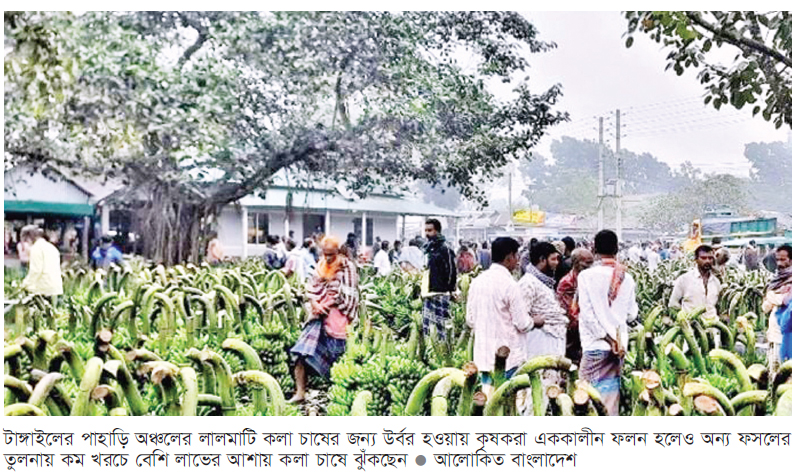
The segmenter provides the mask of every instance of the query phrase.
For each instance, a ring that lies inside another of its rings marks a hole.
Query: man
[[[617,235],[609,230],[603,230],[595,235],[594,246],[599,261],[597,265],[580,273],[577,278],[577,289],[579,309],[579,330],[583,353],[579,373],[580,378],[586,380],[598,390],[609,415],[619,415],[621,370],[628,342],[628,323],[637,319],[638,307],[635,298],[635,282],[624,266],[617,262],[618,242]]]
[[[108,270],[112,264],[122,265],[123,261],[122,253],[113,245],[113,240],[110,236],[106,235],[101,238],[101,244],[96,248],[92,254],[92,260],[94,269],[100,268]]]
[[[315,242],[310,238],[306,238],[303,242],[300,253],[301,257],[301,263],[303,279],[306,280],[312,276],[316,268],[316,261],[313,249]]]
[[[21,239],[31,244],[29,252],[30,256],[28,272],[22,283],[22,287],[30,293],[47,297],[54,297],[63,294],[63,283],[60,264],[60,254],[57,248],[45,239],[43,230],[34,225],[27,225],[21,231]]]
[[[221,264],[224,258],[224,250],[221,242],[216,232],[212,232],[208,235],[210,239],[207,246],[206,257],[206,261],[212,266],[217,266]]]
[[[355,233],[348,233],[346,241],[344,245],[349,259],[356,263],[357,260],[358,252],[358,248],[357,241]]]
[[[466,323],[474,331],[474,361],[481,374],[483,385],[491,385],[490,373],[494,370],[495,355],[498,349],[505,345],[511,350],[506,363],[506,378],[511,377],[515,371],[527,358],[524,334],[536,327],[542,327],[545,322],[543,316],[533,317],[525,310],[523,296],[518,284],[510,273],[517,268],[519,261],[519,243],[510,237],[500,237],[493,241],[491,247],[492,265],[473,280],[469,289],[466,311]]]
[[[374,240],[372,248],[371,256],[372,262],[381,248],[381,239],[378,235]]]
[[[263,260],[265,261],[267,268],[272,269],[270,270],[280,269],[284,266],[286,259],[285,254],[278,249],[278,244],[280,244],[280,239],[276,236],[270,234],[267,238],[267,248],[263,255]]]
[[[399,257],[399,266],[405,271],[411,273],[416,273],[424,269],[425,261],[424,253],[420,250],[420,236],[419,238],[415,238],[410,241],[407,248],[403,249]]]
[[[566,335],[566,348],[565,355],[575,363],[579,362],[582,354],[578,323],[579,317],[579,309],[577,295],[577,290],[578,286],[577,281],[578,275],[584,270],[590,268],[593,264],[593,255],[588,249],[582,248],[574,250],[571,255],[572,268],[560,281],[557,288],[557,296],[560,303],[569,319],[569,323]]]
[[[374,266],[377,270],[378,275],[383,277],[389,275],[391,271],[391,263],[390,258],[388,253],[389,245],[388,241],[381,241],[381,248],[376,254],[374,258]]]
[[[527,360],[537,356],[550,355],[562,356],[565,354],[568,319],[565,311],[556,299],[553,275],[559,263],[560,253],[552,243],[540,242],[530,250],[530,264],[527,271],[519,283],[526,310],[533,319],[543,319],[544,325],[530,331],[526,336],[526,354]],[[558,386],[560,382],[559,372],[553,370],[545,370],[542,376],[543,387],[552,386]]]
[[[390,262],[393,266],[394,264],[398,265],[399,257],[401,254],[402,246],[402,242],[399,240],[395,240],[393,248],[389,253]]]
[[[747,271],[756,271],[759,267],[759,260],[758,253],[755,240],[751,240],[742,255],[743,262]]]
[[[288,278],[289,277],[296,273],[300,281],[304,282],[306,276],[305,271],[305,267],[303,264],[303,257],[302,248],[297,247],[295,242],[289,238],[286,242],[286,248],[288,252],[285,264],[282,269]]]
[[[339,240],[331,236],[326,236],[322,241],[323,256],[316,272],[307,288],[307,293],[311,308],[311,314],[295,345],[290,351],[294,365],[294,372],[296,383],[296,393],[288,402],[297,403],[305,399],[308,368],[324,379],[329,378],[329,368],[346,350],[347,325],[357,315],[358,299],[357,272],[353,263],[344,253]]]
[[[791,318],[791,246],[786,244],[776,248],[777,273],[767,286],[765,298],[762,305],[763,312],[770,315],[766,337],[772,348],[781,345],[779,356],[782,361],[791,358],[791,335],[792,331]]]
[[[637,245],[639,244],[635,242],[629,249],[627,255],[628,255],[628,259],[630,263],[638,263],[642,261],[643,254],[643,250]]]
[[[714,251],[715,261],[713,268],[713,272],[718,278],[721,282],[725,280],[727,269],[727,264],[729,264],[731,259],[731,253],[726,247],[722,247]]]
[[[488,247],[488,242],[483,240],[481,247],[479,251],[478,258],[479,265],[481,266],[482,270],[486,270],[490,267],[491,263],[491,255],[490,251]]]
[[[762,261],[762,265],[770,272],[773,273],[777,270],[775,244],[769,244],[769,249]]]
[[[712,248],[707,245],[701,245],[696,248],[694,256],[696,268],[683,274],[676,279],[669,301],[669,307],[689,312],[698,307],[706,307],[706,317],[712,319],[717,318],[717,311],[716,307],[721,289],[721,282],[712,272],[714,261],[714,254]]]
[[[425,248],[428,269],[422,280],[423,318],[423,332],[426,336],[429,332],[429,327],[431,323],[436,326],[439,340],[443,341],[446,337],[445,324],[448,319],[451,295],[456,289],[457,271],[454,252],[447,246],[444,236],[440,234],[442,229],[440,221],[436,219],[427,219],[425,223],[425,232],[428,242]]]
[[[564,245],[564,249],[560,263],[555,272],[555,279],[558,283],[572,268],[572,254],[576,246],[574,239],[569,236],[565,236],[561,241]]]

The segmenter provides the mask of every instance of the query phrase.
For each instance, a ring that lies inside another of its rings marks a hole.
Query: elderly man
[[[678,277],[674,283],[674,288],[669,300],[669,307],[684,310],[689,312],[698,307],[706,307],[706,318],[717,318],[717,311],[716,307],[721,289],[721,284],[719,280],[712,272],[713,265],[715,261],[712,248],[707,245],[701,245],[696,248],[694,256],[697,267]]]
[[[568,329],[566,335],[566,357],[577,363],[581,360],[581,344],[579,336],[579,309],[577,295],[577,279],[580,272],[593,266],[593,255],[588,249],[582,248],[578,248],[573,251],[571,255],[571,269],[559,282],[556,293],[559,301],[569,319]]]
[[[45,239],[43,230],[34,225],[27,225],[21,231],[21,239],[31,244],[30,251],[29,271],[22,283],[22,287],[32,294],[48,297],[55,297],[63,294],[63,283],[60,264],[60,254],[57,248]]]
[[[321,377],[328,378],[330,368],[346,350],[347,324],[353,320],[357,313],[359,299],[357,281],[357,270],[336,238],[332,236],[326,236],[322,241],[323,256],[306,289],[311,308],[311,314],[295,345],[290,351],[294,365],[296,392],[289,402],[296,403],[303,401],[306,393],[308,368]]]
[[[579,376],[594,386],[599,392],[609,415],[619,415],[621,372],[628,342],[628,324],[637,318],[638,308],[635,298],[635,282],[624,266],[617,261],[618,243],[617,235],[609,230],[602,230],[596,234],[594,247],[599,260],[599,264],[578,274],[578,301],[580,309],[579,327],[583,351],[579,372]]]
[[[519,259],[518,251],[519,245],[517,241],[508,237],[501,237],[493,241],[491,249],[492,265],[473,280],[468,295],[466,314],[467,325],[474,330],[474,361],[482,375],[483,386],[492,384],[490,374],[494,368],[495,356],[498,349],[505,345],[511,350],[506,363],[506,377],[510,378],[517,368],[526,360],[527,354],[524,334],[536,327],[542,327],[545,321],[541,316],[531,317],[524,305],[524,300],[518,283],[513,279],[511,272],[518,267]]]

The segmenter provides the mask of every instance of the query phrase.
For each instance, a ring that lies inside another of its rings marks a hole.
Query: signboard
[[[546,214],[544,211],[528,210],[518,210],[513,213],[513,222],[518,223],[537,225],[541,225],[545,224],[545,220]]]

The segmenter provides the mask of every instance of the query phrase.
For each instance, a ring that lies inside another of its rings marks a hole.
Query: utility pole
[[[616,109],[616,170],[617,174],[616,187],[616,232],[619,242],[622,241],[622,176],[621,139],[621,114],[619,109]]]
[[[512,162],[508,166],[508,188],[509,192],[508,196],[509,218],[508,226],[513,223],[513,209],[512,190],[513,168]]]
[[[603,163],[602,151],[603,147],[603,117],[599,117],[599,128],[598,151],[598,209],[597,218],[599,231],[603,229],[603,210],[604,186]]]

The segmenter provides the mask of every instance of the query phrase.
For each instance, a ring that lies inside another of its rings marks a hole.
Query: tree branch
[[[181,69],[194,53],[196,53],[209,38],[208,29],[199,22],[191,18],[183,12],[178,15],[184,24],[195,29],[198,33],[197,39],[191,46],[186,49],[181,57],[178,61],[178,69]]]
[[[749,48],[758,52],[766,56],[774,59],[790,67],[791,69],[791,59],[776,50],[758,42],[742,36],[737,36],[725,30],[717,28],[702,18],[699,12],[692,11],[687,13],[687,17],[692,21],[715,35],[740,48]]]

